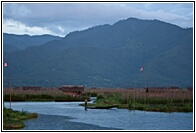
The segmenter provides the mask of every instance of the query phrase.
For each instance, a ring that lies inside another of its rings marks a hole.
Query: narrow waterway
[[[38,113],[38,118],[25,121],[26,127],[21,130],[193,130],[193,113],[176,113],[178,112],[172,113],[155,112],[141,111],[130,111],[126,109],[119,109],[115,108],[111,109],[89,109],[85,112],[84,107],[78,106],[81,102],[12,102],[12,109],[22,111],[34,112]],[[9,102],[5,102],[5,106],[9,108]]]

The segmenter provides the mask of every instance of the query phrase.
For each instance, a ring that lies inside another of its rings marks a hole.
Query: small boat
[[[102,106],[87,106],[87,109],[109,109],[114,108],[118,106],[118,104],[113,104],[115,105]]]

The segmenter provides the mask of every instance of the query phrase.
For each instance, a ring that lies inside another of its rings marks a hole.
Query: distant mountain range
[[[37,35],[33,36],[27,35],[17,35],[5,33],[3,35],[3,43],[4,47],[3,49],[4,53],[7,53],[20,50],[23,50],[29,47],[34,46],[38,46],[47,42],[54,40],[58,40],[62,39],[61,37],[49,35]]]
[[[4,52],[4,62],[8,62],[8,67],[4,68],[4,85],[9,86],[8,77],[11,79],[13,86],[32,86],[55,87],[63,85],[84,85],[87,87],[127,87],[127,88],[148,86],[149,87],[166,87],[171,86],[188,87],[193,85],[193,28],[184,28],[161,21],[157,20],[144,20],[133,18],[127,18],[129,19],[119,21],[112,25],[100,25],[81,31],[75,31],[70,33],[63,38],[62,39],[49,37],[51,40],[36,46],[35,43],[30,43],[35,46],[24,49],[27,45],[23,46],[23,50],[6,53]],[[3,42],[8,42],[9,36],[4,38]],[[31,42],[27,35],[26,43]],[[139,71],[141,67],[145,67],[143,71]],[[21,37],[25,38],[25,36],[18,36],[19,39]]]

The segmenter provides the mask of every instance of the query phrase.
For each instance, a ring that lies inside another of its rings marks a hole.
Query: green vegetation
[[[192,112],[193,110],[193,92],[192,90],[182,89],[173,89],[173,90],[168,88],[164,89],[161,89],[151,88],[147,93],[145,89],[111,89],[98,89],[100,88],[94,89],[85,89],[83,93],[74,97],[70,94],[66,94],[60,90],[56,89],[52,88],[54,89],[48,89],[42,90],[44,89],[36,90],[24,90],[14,89],[12,92],[12,101],[63,101],[61,102],[68,101],[85,101],[83,100],[88,99],[91,97],[97,97],[96,103],[92,104],[88,104],[88,106],[102,106],[102,107],[110,105],[118,104],[118,108],[124,108],[132,110],[144,110],[149,111],[172,112]],[[8,90],[4,89],[4,101],[9,101],[10,96]]]
[[[135,98],[137,99],[132,99],[130,100],[128,106],[129,104],[129,109],[132,110],[142,110],[151,111],[168,112],[192,112],[193,110],[193,105],[192,101],[187,102],[187,103],[181,100],[179,100],[183,102],[178,103],[180,102],[170,101],[164,98],[162,99],[163,98],[158,99],[154,99],[150,98],[144,99],[138,98],[140,99]]]
[[[13,98],[10,100],[14,101],[42,101],[40,102],[49,101],[85,101],[83,100],[87,97],[83,96],[79,97],[74,97],[70,95],[67,95],[63,94],[54,96],[51,94],[12,94],[11,98]],[[9,101],[10,99],[10,95],[9,94],[5,94],[4,97],[4,101]]]
[[[3,128],[4,130],[17,129],[23,128],[25,126],[23,122],[23,120],[31,119],[32,118],[36,118],[38,117],[37,113],[31,113],[23,112],[15,111],[11,109],[4,108],[3,111]]]
[[[11,90],[11,101],[36,101],[44,102],[51,101],[83,101],[87,98],[88,100],[89,95],[85,93],[83,94],[73,96],[74,93],[65,93],[57,88],[49,88],[34,90],[35,89],[23,90],[19,88],[15,88]],[[10,101],[10,89],[5,89],[3,90],[4,96],[4,101]]]
[[[92,104],[88,104],[88,106],[105,106],[114,104],[118,104],[118,108],[125,108],[131,110],[141,110],[150,111],[169,112],[192,112],[193,110],[193,104],[192,91],[182,90],[172,91],[174,90],[165,90],[160,93],[156,92],[150,92],[146,93],[145,91],[137,90],[138,89],[132,90],[127,90],[129,89],[125,90],[107,90],[107,92],[101,91],[97,92],[97,100]]]

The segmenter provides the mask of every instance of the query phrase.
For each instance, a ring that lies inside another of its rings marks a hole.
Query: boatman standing
[[[87,104],[88,100],[86,98],[85,100],[85,110],[87,110]]]

